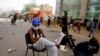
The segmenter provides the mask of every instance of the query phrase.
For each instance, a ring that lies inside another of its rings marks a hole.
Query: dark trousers
[[[15,20],[13,18],[11,21],[12,26],[13,25],[15,25]]]
[[[74,56],[93,56],[93,54],[90,54],[86,53],[88,54],[83,53],[80,51],[74,51]]]
[[[67,26],[63,26],[65,27],[62,27],[62,32],[68,34],[68,30]]]
[[[100,30],[100,25],[99,23],[98,29]]]
[[[60,44],[61,45],[67,45],[68,44],[71,49],[74,47],[75,47],[74,41],[71,36],[71,35],[67,36],[64,36]]]

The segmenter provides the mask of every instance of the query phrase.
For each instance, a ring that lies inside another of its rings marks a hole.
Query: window
[[[94,16],[96,17],[94,18],[99,18],[100,16],[100,12],[95,12]]]
[[[100,2],[100,0],[88,0],[91,2]]]
[[[94,10],[100,10],[100,6],[98,6],[94,8],[96,9]]]
[[[88,6],[87,11],[90,11],[90,8]]]

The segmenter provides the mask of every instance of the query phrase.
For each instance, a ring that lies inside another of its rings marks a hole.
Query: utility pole
[[[63,0],[59,0],[61,1],[60,5],[61,3],[60,8],[60,17],[62,14],[63,4]]]

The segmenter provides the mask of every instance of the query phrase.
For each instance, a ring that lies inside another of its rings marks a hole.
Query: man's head
[[[35,17],[32,21],[33,29],[37,30],[39,28],[41,21],[40,23],[40,19],[36,18]]]
[[[68,12],[66,11],[64,11],[64,15],[68,15]]]

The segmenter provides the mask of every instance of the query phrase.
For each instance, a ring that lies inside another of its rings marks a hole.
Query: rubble
[[[16,48],[11,48],[13,49],[8,49],[8,53],[10,53],[16,51]]]
[[[15,34],[16,33],[12,33],[13,37]]]
[[[0,34],[0,39],[4,39],[3,38]]]

